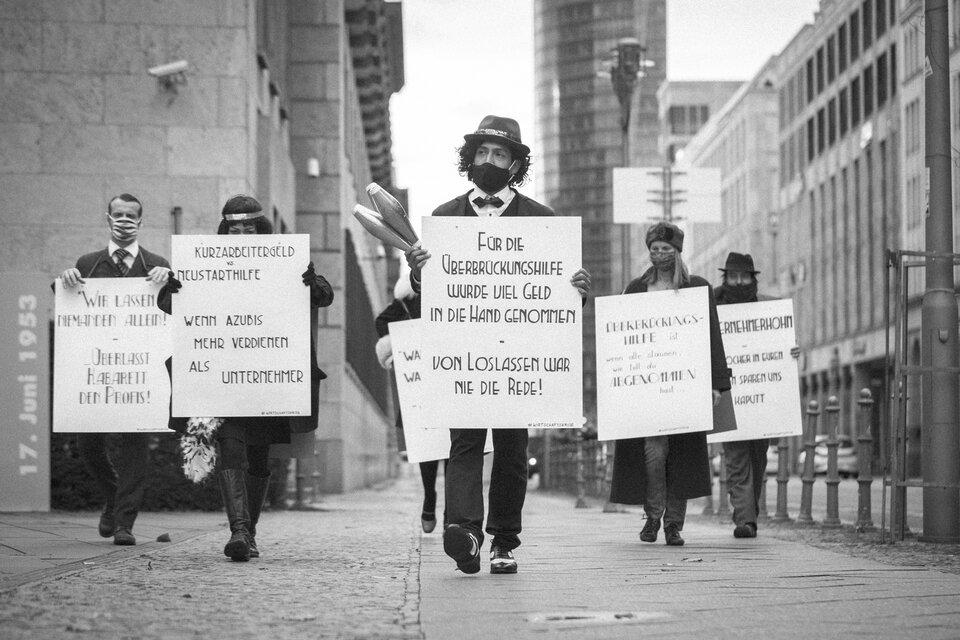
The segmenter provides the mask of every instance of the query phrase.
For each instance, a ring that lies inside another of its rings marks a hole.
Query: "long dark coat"
[[[705,431],[668,436],[669,450],[666,463],[668,487],[672,487],[676,496],[681,499],[689,499],[711,494],[711,475]],[[610,502],[622,504],[644,504],[646,496],[646,473],[644,457],[644,437],[616,440]],[[700,276],[691,275],[689,281],[680,288],[703,286],[708,288],[711,359],[712,389],[719,391],[730,390],[730,371],[727,366],[713,292],[708,282]],[[647,291],[647,284],[638,278],[630,282],[623,293],[641,293]]]

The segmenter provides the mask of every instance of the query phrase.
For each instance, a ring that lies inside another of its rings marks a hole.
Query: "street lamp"
[[[620,116],[619,120],[623,138],[623,166],[629,166],[630,162],[629,153],[629,128],[633,95],[638,83],[638,79],[643,76],[643,68],[651,65],[650,61],[645,60],[644,56],[646,49],[636,38],[628,37],[619,39],[615,47],[611,50],[610,71],[610,76],[614,91],[620,105]]]

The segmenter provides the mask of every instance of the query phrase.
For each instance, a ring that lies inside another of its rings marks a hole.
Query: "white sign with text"
[[[160,286],[139,278],[89,278],[83,283],[67,289],[59,278],[55,281],[55,340],[53,430],[57,432],[147,432],[166,431],[168,426],[170,383],[164,362],[170,355],[168,316],[156,306]]]
[[[732,371],[732,395],[738,430],[708,436],[709,443],[802,435],[802,404],[800,396],[797,363],[790,353],[796,342],[792,299],[721,305],[717,307],[728,365]]]
[[[581,219],[558,217],[430,217],[422,219],[423,245],[433,255],[423,269],[422,282],[424,334],[423,351],[430,356],[423,370],[425,389],[423,408],[426,424],[444,423],[452,428],[579,428],[583,422],[582,385],[582,300],[570,280],[581,265]]]
[[[713,428],[713,405],[709,321],[708,292],[706,286],[685,289],[649,292],[600,297],[596,299],[597,392],[598,406],[598,439],[605,440],[706,431]]]
[[[391,322],[389,327],[394,366],[395,377],[397,385],[408,462],[413,463],[448,459],[451,441],[448,420],[442,424],[426,425],[422,408],[423,400],[423,382],[422,369],[427,359],[422,352],[421,338],[423,334],[424,324],[421,319]],[[492,452],[492,438],[488,436],[484,452]]]
[[[173,296],[172,332],[173,336],[173,416],[218,416],[309,415],[311,410],[310,387],[310,289],[302,283],[302,274],[310,261],[308,234],[277,234],[269,235],[173,235],[171,260],[183,288]]]

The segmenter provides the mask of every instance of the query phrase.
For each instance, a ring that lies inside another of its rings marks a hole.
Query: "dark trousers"
[[[77,436],[78,449],[87,470],[95,480],[108,508],[113,510],[117,528],[132,529],[143,499],[147,466],[149,457],[150,433],[124,433],[118,434],[96,433],[82,433]],[[119,436],[121,441],[120,454],[115,466],[108,455],[106,449],[107,437],[111,435]]]
[[[521,517],[527,487],[527,453],[528,433],[526,429],[493,429],[493,462],[489,493],[489,512],[485,531],[494,537],[491,544],[510,551],[520,545]],[[478,541],[482,546],[484,511],[483,486],[483,453],[487,431],[483,429],[451,429],[451,455],[445,468],[446,524],[456,524],[476,535]]]
[[[756,525],[758,517],[760,495],[764,481],[767,462],[767,451],[769,443],[767,439],[723,443],[728,490],[733,510],[733,519],[735,526],[750,523]]]

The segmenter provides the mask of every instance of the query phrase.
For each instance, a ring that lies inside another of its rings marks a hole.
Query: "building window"
[[[889,64],[890,86],[889,94],[892,97],[897,94],[897,66],[896,45],[894,42],[889,49]]]
[[[837,55],[838,73],[842,73],[847,68],[847,28],[846,24],[841,24],[837,33]]]
[[[826,51],[827,79],[828,84],[834,82],[836,75],[836,43],[835,36],[832,35],[827,38]]]
[[[832,98],[828,101],[827,108],[827,121],[828,141],[828,145],[831,146],[836,142],[837,134],[836,111],[836,98]]]
[[[813,101],[815,96],[814,89],[814,65],[813,56],[806,61],[806,103],[808,104]]]
[[[849,23],[850,41],[850,62],[851,64],[859,58],[860,50],[860,40],[859,36],[860,30],[860,16],[859,11],[853,11],[850,17]]]
[[[875,12],[876,16],[876,35],[878,39],[881,36],[885,33],[887,27],[886,12],[886,4],[887,0],[876,0]]]
[[[876,62],[876,70],[877,76],[876,80],[877,98],[877,105],[878,109],[886,103],[888,87],[887,66],[887,54],[883,53],[878,58]]]
[[[816,155],[815,125],[815,121],[813,117],[810,117],[807,122],[806,129],[807,127],[807,158],[808,162],[812,162]]]
[[[848,129],[849,94],[848,88],[844,87],[839,91],[838,104],[839,110],[838,114],[839,134],[842,138],[845,135]]]
[[[850,110],[851,122],[851,127],[855,127],[859,124],[861,117],[861,113],[860,104],[861,106],[860,78],[858,77],[853,79],[850,88],[850,94],[851,106]]]
[[[863,48],[865,52],[872,44],[873,40],[873,17],[872,6],[873,0],[864,0],[861,5],[862,29]]]
[[[824,64],[824,48],[822,47],[817,49],[815,56],[816,60],[816,80],[817,96],[824,90],[825,83]]]
[[[817,133],[817,153],[822,154],[825,149],[826,136],[825,117],[825,111],[823,107],[816,113]]]
[[[872,114],[874,105],[874,84],[873,69],[872,65],[868,65],[863,72],[863,117],[867,118]]]

